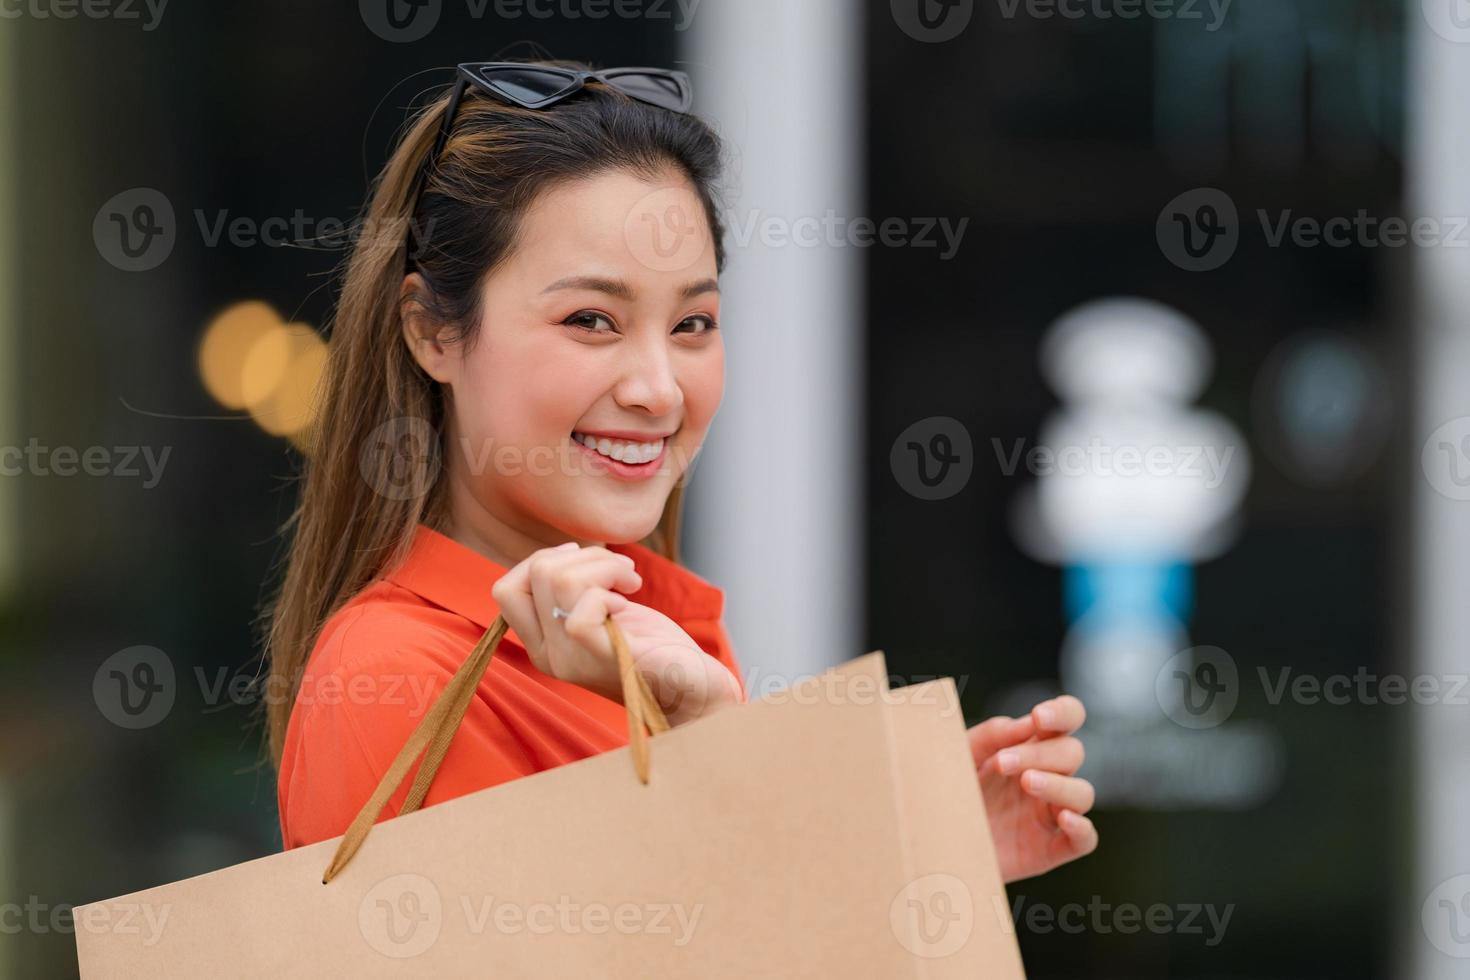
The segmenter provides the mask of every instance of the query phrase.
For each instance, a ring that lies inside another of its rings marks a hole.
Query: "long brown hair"
[[[441,528],[447,516],[442,466],[446,408],[443,391],[415,362],[401,333],[401,288],[410,261],[427,282],[426,312],[470,342],[477,326],[479,284],[512,251],[521,217],[538,194],[558,183],[619,169],[651,177],[671,167],[688,177],[702,201],[714,241],[717,269],[724,269],[723,230],[714,198],[723,150],[718,136],[699,118],[647,105],[591,80],[585,90],[547,109],[529,110],[470,91],[459,106],[450,137],[440,157],[428,168],[418,206],[412,212],[414,185],[440,128],[449,95],[439,97],[410,119],[396,148],[374,183],[345,272],[339,301],[330,326],[329,355],[317,394],[318,402],[298,505],[282,532],[290,538],[279,588],[263,614],[270,697],[265,699],[271,760],[279,765],[287,723],[308,657],[325,622],[356,593],[405,557],[418,523]],[[676,562],[683,482],[671,492],[657,526],[643,543]],[[586,69],[576,62],[541,60],[526,63]]]

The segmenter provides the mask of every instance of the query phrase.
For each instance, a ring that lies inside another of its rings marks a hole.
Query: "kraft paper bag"
[[[647,741],[647,783],[635,775],[635,744],[371,825],[355,854],[340,838],[74,910],[82,978],[318,977],[841,977],[1020,980],[1024,975],[953,682],[948,679],[888,691],[882,653],[872,653],[753,702],[658,733]],[[327,883],[323,872],[345,854],[349,860]]]

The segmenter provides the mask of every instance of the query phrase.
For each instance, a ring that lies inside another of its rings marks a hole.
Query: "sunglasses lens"
[[[684,111],[688,104],[688,91],[681,78],[671,75],[633,72],[609,76],[607,82],[633,98],[676,111]]]
[[[567,75],[540,69],[499,68],[482,70],[481,76],[493,89],[517,103],[534,105],[563,92],[572,87],[574,79]]]

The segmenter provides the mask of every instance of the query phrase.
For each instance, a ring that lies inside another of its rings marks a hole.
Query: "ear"
[[[430,377],[442,383],[450,383],[455,379],[458,355],[448,341],[450,328],[442,324],[430,314],[428,301],[429,291],[427,284],[418,272],[406,274],[400,291],[399,306],[403,338],[415,360]]]

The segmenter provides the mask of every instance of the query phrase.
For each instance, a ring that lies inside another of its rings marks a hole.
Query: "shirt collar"
[[[508,569],[451,538],[420,523],[406,560],[384,578],[487,629],[499,611],[490,588]],[[639,544],[608,544],[608,550],[630,556],[642,578],[641,589],[628,595],[629,600],[659,610],[677,623],[719,620],[723,612],[724,592],[686,568]]]

